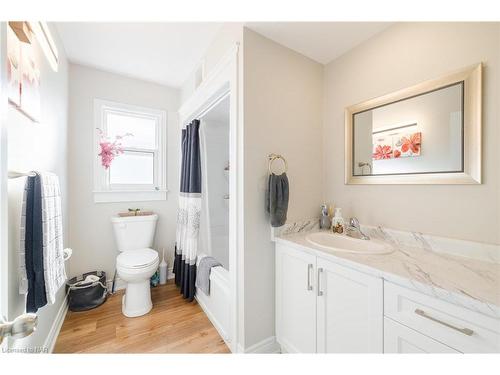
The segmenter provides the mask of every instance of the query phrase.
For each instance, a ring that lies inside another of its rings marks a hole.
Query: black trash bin
[[[75,277],[66,282],[66,288],[68,295],[69,311],[86,311],[97,307],[103,304],[107,298],[106,275],[105,271],[93,271]],[[90,274],[99,277],[95,281],[85,282],[85,280]]]

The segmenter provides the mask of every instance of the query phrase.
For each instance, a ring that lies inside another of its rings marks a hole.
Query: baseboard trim
[[[44,343],[44,347],[47,348],[49,353],[52,353],[54,349],[58,336],[64,322],[68,309],[68,300],[66,296],[62,303],[55,319]]]
[[[238,345],[238,350],[240,353],[253,354],[277,354],[281,353],[280,347],[276,340],[276,336],[271,336],[245,349],[240,345]]]

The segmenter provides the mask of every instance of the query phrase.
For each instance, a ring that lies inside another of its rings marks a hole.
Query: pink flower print
[[[392,158],[392,150],[391,146],[387,145],[378,145],[375,150],[372,157],[375,160],[389,159]]]
[[[406,153],[411,150],[411,154],[414,154],[419,155],[420,153],[421,139],[421,132],[411,134],[409,137],[404,137],[401,139],[402,143],[401,150],[402,152]]]

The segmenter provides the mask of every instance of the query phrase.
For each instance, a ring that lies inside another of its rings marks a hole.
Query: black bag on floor
[[[70,311],[86,311],[97,307],[104,303],[107,298],[106,275],[105,271],[92,271],[78,276],[71,279],[66,282],[66,289],[68,293],[68,302]]]

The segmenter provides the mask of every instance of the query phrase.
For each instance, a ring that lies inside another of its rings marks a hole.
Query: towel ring
[[[269,154],[268,157],[269,162],[268,164],[268,168],[269,174],[272,174],[272,166],[274,161],[279,159],[280,160],[282,161],[284,167],[284,171],[281,173],[287,173],[288,169],[288,164],[285,158],[282,156],[278,154]]]

